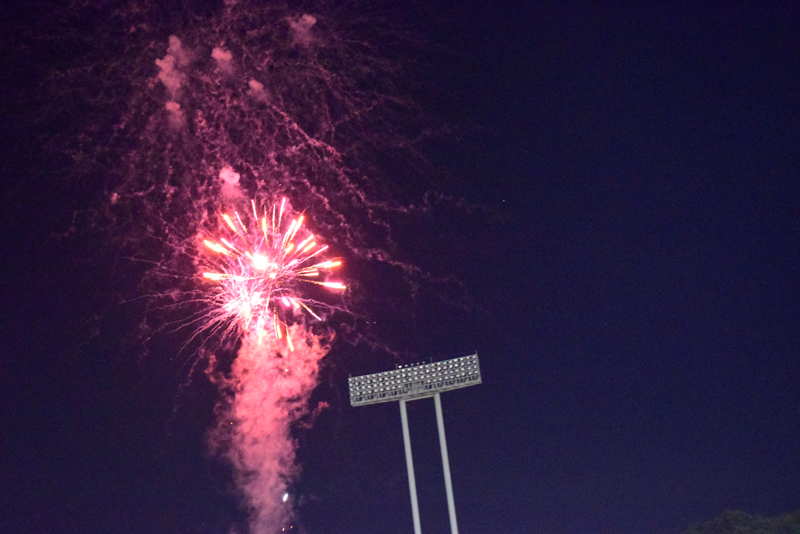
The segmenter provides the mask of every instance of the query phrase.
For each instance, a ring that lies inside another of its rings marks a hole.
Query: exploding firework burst
[[[301,284],[313,284],[333,290],[345,290],[345,284],[327,279],[331,271],[342,264],[340,260],[323,258],[328,246],[319,244],[314,235],[304,225],[304,215],[291,216],[288,202],[284,197],[279,203],[259,209],[254,199],[251,203],[252,213],[241,214],[237,211],[220,214],[220,232],[216,235],[209,235],[202,242],[208,254],[203,256],[202,275],[205,281],[214,284],[209,295],[213,310],[209,315],[209,328],[222,328],[227,334],[237,330],[256,336],[259,345],[268,336],[274,335],[278,340],[285,340],[290,351],[294,349],[288,325],[304,313],[321,320],[314,308],[325,304],[303,296]]]

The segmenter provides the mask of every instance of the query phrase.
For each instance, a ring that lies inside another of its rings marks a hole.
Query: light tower
[[[406,401],[434,397],[439,437],[447,497],[451,534],[458,534],[456,517],[441,403],[439,393],[482,383],[478,358],[476,354],[433,363],[398,366],[396,370],[348,378],[351,406],[359,406],[387,402],[399,401],[411,500],[414,529],[415,534],[421,534],[421,530],[411,447],[406,407]]]

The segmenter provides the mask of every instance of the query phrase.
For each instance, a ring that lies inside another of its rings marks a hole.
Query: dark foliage
[[[733,511],[729,510],[712,520],[701,524],[693,525],[684,534],[800,534],[800,510],[780,516],[767,518],[751,515],[741,511]]]

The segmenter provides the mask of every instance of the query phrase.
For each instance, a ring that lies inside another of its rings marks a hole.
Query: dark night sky
[[[762,515],[778,515],[800,507],[800,29],[800,10],[787,2],[756,8],[718,2],[701,7],[584,7],[577,4],[497,7],[485,4],[443,3],[434,9],[429,38],[455,50],[458,62],[430,65],[451,97],[429,95],[423,103],[453,125],[453,134],[430,158],[448,173],[440,188],[483,209],[426,221],[451,247],[427,254],[435,238],[411,233],[405,254],[423,267],[456,273],[475,307],[415,310],[420,359],[480,353],[484,384],[442,396],[460,530],[464,534],[498,532],[676,534],[729,508]],[[57,239],[69,225],[71,212],[92,200],[91,185],[73,186],[57,177],[66,160],[25,151],[58,123],[37,123],[50,103],[31,95],[50,67],[70,59],[67,50],[25,48],[24,30],[37,27],[34,13],[22,7],[14,21],[4,23],[7,46],[2,111],[5,179],[2,201],[2,429],[0,441],[0,533],[83,532],[157,533],[226,532],[238,510],[227,489],[227,467],[205,453],[204,433],[211,423],[215,391],[200,379],[185,385],[190,365],[175,355],[182,340],[167,335],[142,354],[129,339],[143,312],[135,306],[111,306],[109,295],[134,285],[137,273],[88,238]],[[300,438],[303,474],[297,488],[300,518],[309,534],[412,532],[398,408],[393,404],[351,409],[346,393],[346,376],[383,370],[389,357],[350,356],[340,344],[326,366],[315,398],[331,405]],[[447,532],[447,514],[432,401],[409,405],[424,532]],[[94,259],[83,264],[74,250],[93,250]]]

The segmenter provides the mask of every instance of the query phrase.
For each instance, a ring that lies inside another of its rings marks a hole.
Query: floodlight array
[[[436,393],[465,387],[481,383],[481,379],[478,355],[475,354],[434,363],[402,367],[395,370],[349,378],[349,386],[351,405],[355,406],[378,403],[429,397]]]

